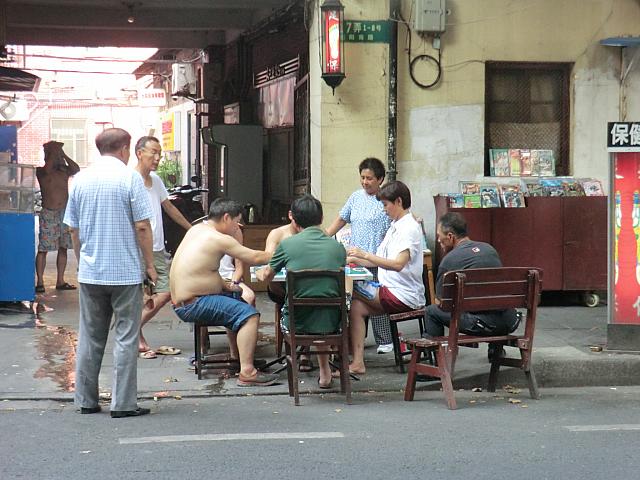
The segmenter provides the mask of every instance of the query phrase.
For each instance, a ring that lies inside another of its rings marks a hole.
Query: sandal
[[[74,285],[72,285],[66,282],[65,283],[58,285],[55,286],[56,290],[75,290],[78,288]]]
[[[156,352],[150,349],[150,350],[143,351],[139,352],[139,357],[143,359],[153,359],[157,358]]]
[[[44,285],[36,285],[35,288],[35,292],[38,293],[45,293],[45,289]]]
[[[177,355],[181,353],[181,350],[177,348],[169,346],[163,346],[165,345],[158,347],[155,351],[157,354],[162,355]]]
[[[333,379],[330,380],[328,384],[324,384],[320,382],[320,378],[317,379],[318,385],[318,387],[321,389],[331,389],[332,387],[332,381]]]
[[[267,374],[257,371],[255,376],[250,377],[246,377],[240,374],[237,381],[237,385],[242,387],[253,386],[268,386],[272,385],[277,382],[279,376],[272,374]]]

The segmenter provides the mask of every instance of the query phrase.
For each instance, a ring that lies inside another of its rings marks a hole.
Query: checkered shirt
[[[80,255],[78,277],[78,282],[99,285],[132,285],[141,283],[144,277],[143,263],[135,230],[135,222],[150,219],[153,213],[149,198],[141,176],[134,170],[127,168],[122,161],[110,156],[103,156],[90,167],[77,174],[73,180],[64,219],[64,223],[79,231],[80,245]]]

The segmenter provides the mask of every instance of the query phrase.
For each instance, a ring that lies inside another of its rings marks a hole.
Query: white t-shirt
[[[398,220],[393,221],[375,255],[389,259],[395,259],[399,253],[405,250],[409,250],[410,260],[400,272],[389,270],[379,267],[378,272],[379,282],[386,287],[401,301],[406,305],[414,309],[423,307],[425,303],[424,286],[422,278],[423,268],[422,235],[420,226],[410,212]]]
[[[231,279],[235,271],[234,259],[230,256],[225,254],[221,259],[218,271],[220,275],[223,279]]]
[[[161,251],[165,249],[162,215],[162,202],[168,198],[168,193],[160,177],[155,172],[150,172],[150,176],[152,181],[152,185],[150,188],[145,186],[152,204],[153,216],[150,218],[153,237],[153,251],[156,252]]]

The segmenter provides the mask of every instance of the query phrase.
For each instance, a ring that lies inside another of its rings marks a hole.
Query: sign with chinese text
[[[371,21],[349,20],[345,20],[344,25],[344,41],[349,42],[374,43],[389,43],[390,33],[389,22],[386,20]]]
[[[613,203],[612,234],[613,257],[611,261],[611,272],[614,297],[612,323],[621,324],[640,324],[640,152],[621,152],[614,155],[612,190]]]
[[[339,11],[335,10],[332,10],[325,12],[325,25],[324,23],[326,41],[325,46],[326,51],[324,56],[326,63],[324,73],[329,74],[341,72],[341,63],[342,61],[340,49],[340,18]]]
[[[166,102],[166,92],[162,89],[142,89],[138,91],[138,105],[141,107],[161,107],[165,106]]]
[[[608,122],[607,137],[607,150],[610,152],[640,152],[640,122]]]
[[[161,128],[162,134],[162,149],[165,151],[180,151],[180,117],[178,112],[168,112],[162,118]]]

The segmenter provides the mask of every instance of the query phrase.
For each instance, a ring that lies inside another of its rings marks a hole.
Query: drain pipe
[[[397,20],[400,7],[400,0],[390,0],[389,7],[390,28],[389,51],[389,59],[388,72],[389,76],[388,87],[388,98],[387,157],[387,177],[388,181],[395,181],[397,172],[396,161],[397,127],[397,48],[398,24]]]

